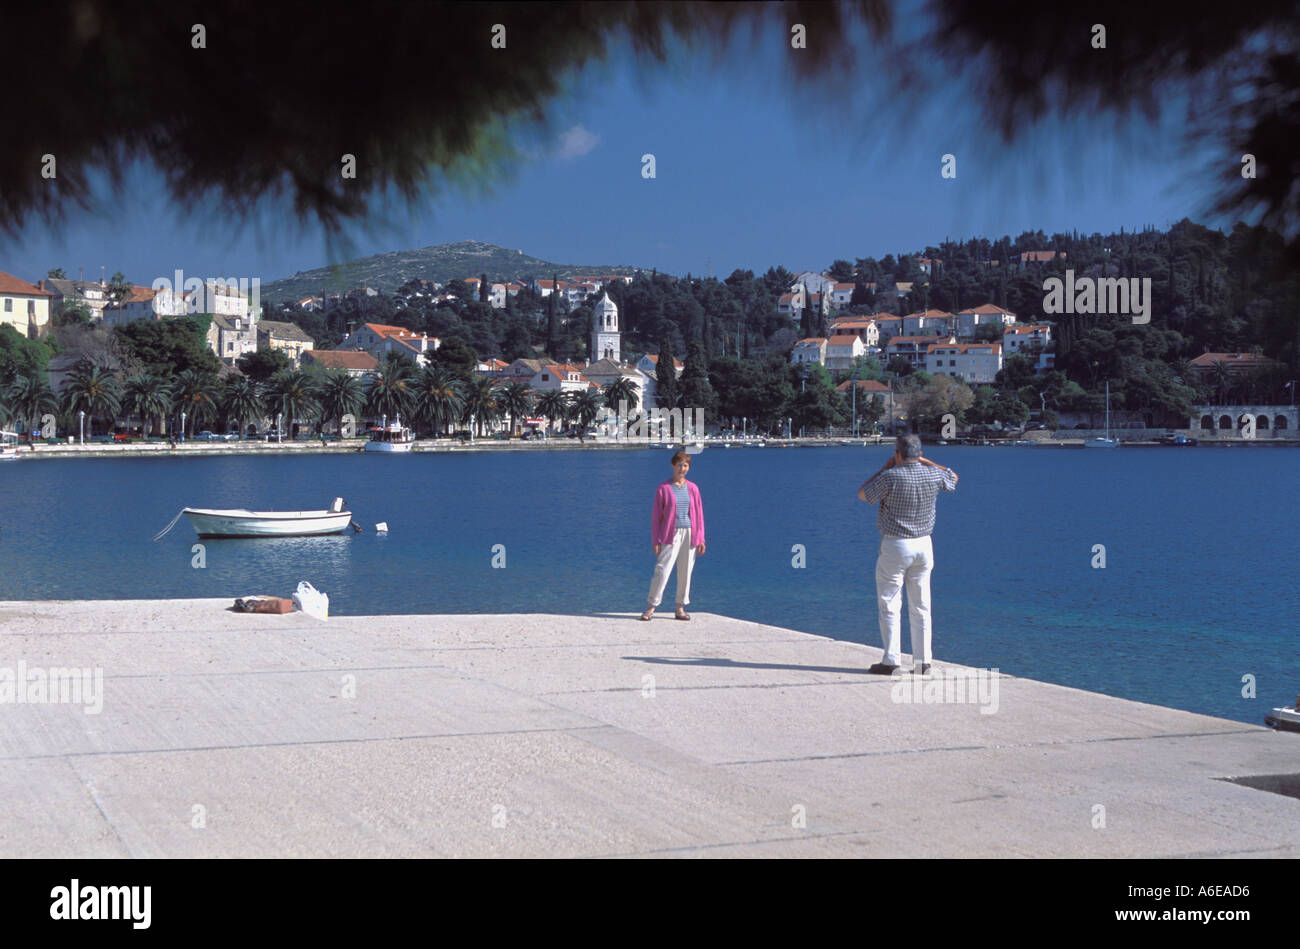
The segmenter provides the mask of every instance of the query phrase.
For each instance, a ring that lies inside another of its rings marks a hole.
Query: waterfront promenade
[[[286,442],[217,442],[191,441],[172,447],[165,442],[111,444],[102,442],[79,444],[39,445],[34,452],[22,448],[22,460],[87,457],[192,457],[288,454],[345,454],[363,451],[364,440],[326,441],[300,439]],[[564,436],[543,440],[477,438],[467,442],[450,439],[416,441],[412,447],[414,453],[435,453],[477,451],[630,450],[635,449],[681,447],[682,443],[638,438],[621,439],[589,438],[582,442]],[[872,436],[767,439],[767,447],[834,446],[848,440],[853,446],[892,445],[892,437]],[[1281,438],[1271,435],[1265,438],[1209,437],[1192,433],[1192,437],[1200,437],[1200,447],[1295,447],[1300,445],[1300,437]],[[1040,447],[1082,448],[1086,437],[1102,434],[1098,432],[1065,433],[1029,432],[1024,438]],[[753,445],[709,439],[702,442],[706,447],[739,449]],[[1152,439],[1124,439],[1124,433],[1116,432],[1128,447],[1159,447]],[[1008,442],[988,442],[984,447],[1018,447]]]
[[[865,672],[880,650],[700,612],[687,624],[663,615],[646,624],[629,615],[492,615],[333,617],[243,615],[227,611],[234,596],[266,591],[247,589],[222,600],[0,602],[0,666],[102,668],[102,711],[92,715],[76,704],[0,704],[0,854],[7,857],[423,856],[1014,857],[1300,856],[1300,799],[1224,780],[1232,777],[1292,774],[1300,760],[1300,736],[1002,675],[995,705],[897,701],[912,687]]]

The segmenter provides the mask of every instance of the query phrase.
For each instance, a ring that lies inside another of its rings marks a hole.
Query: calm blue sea
[[[653,489],[670,471],[668,451],[580,451],[203,458],[19,460],[0,469],[0,599],[200,597],[290,593],[303,578],[330,595],[332,613],[593,612],[642,610],[652,566],[648,525]],[[1257,724],[1274,705],[1290,704],[1300,689],[1300,594],[1298,588],[1300,450],[1291,448],[1074,450],[954,447],[933,449],[933,457],[961,475],[959,490],[939,497],[933,584],[936,658]],[[857,487],[889,456],[890,448],[714,449],[696,455],[690,477],[701,487],[709,546],[694,575],[692,608],[879,646],[874,609],[875,509],[855,499]],[[205,541],[206,568],[191,567],[194,532],[184,519],[157,544],[149,540],[184,506],[296,509],[326,507],[334,496],[343,496],[367,532],[327,538]],[[1242,676],[1255,675],[1259,698],[1242,698]],[[1105,545],[1106,569],[1092,568],[1095,544]],[[806,568],[792,567],[794,545],[806,549]],[[505,545],[505,569],[491,567],[497,544]],[[391,526],[385,537],[371,529],[380,520]]]

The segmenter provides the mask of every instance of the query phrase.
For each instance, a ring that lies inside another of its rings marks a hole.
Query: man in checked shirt
[[[883,661],[871,666],[868,672],[889,675],[900,667],[901,611],[903,586],[906,581],[914,673],[929,674],[931,661],[931,638],[930,577],[934,561],[931,535],[935,522],[935,501],[940,490],[954,491],[959,477],[953,471],[922,457],[920,439],[915,435],[898,436],[895,453],[877,473],[860,487],[857,497],[871,504],[879,503],[877,525],[882,536],[876,570],[879,624],[884,650]]]

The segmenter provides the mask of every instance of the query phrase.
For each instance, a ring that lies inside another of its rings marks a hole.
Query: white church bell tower
[[[620,334],[618,324],[618,308],[605,292],[594,308],[590,355],[591,360],[610,359],[616,363],[620,362]]]

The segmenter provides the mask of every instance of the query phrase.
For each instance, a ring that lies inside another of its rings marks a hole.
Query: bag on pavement
[[[296,607],[306,614],[318,619],[325,620],[328,616],[329,600],[327,595],[317,590],[308,581],[302,581],[298,584],[297,591],[292,598]]]

